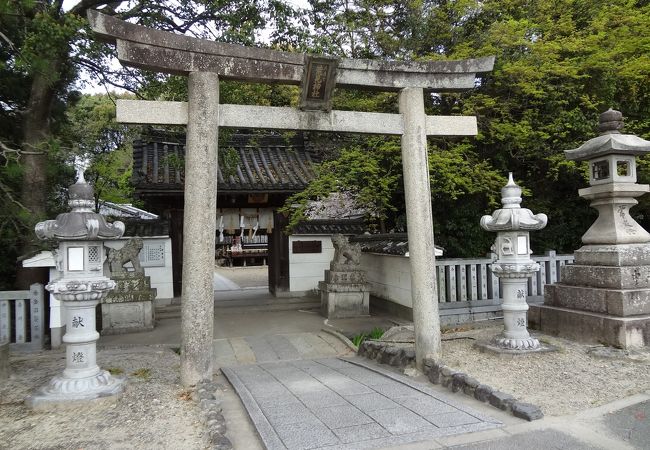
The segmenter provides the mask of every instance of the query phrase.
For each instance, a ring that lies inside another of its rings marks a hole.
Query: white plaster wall
[[[156,299],[170,299],[174,297],[173,292],[173,281],[172,258],[171,238],[164,238],[165,264],[163,267],[144,267],[145,275],[151,277],[151,287],[157,289]]]
[[[33,257],[23,261],[23,267],[29,268],[38,267],[49,267],[49,281],[57,280],[63,276],[62,272],[57,270],[54,255],[51,251],[43,251]],[[56,298],[54,294],[50,294],[50,328],[60,328],[65,324],[63,304],[58,300]]]
[[[361,266],[366,272],[372,295],[388,300],[407,307],[412,308],[410,262],[407,256],[390,255],[370,253],[363,253],[361,259]]]
[[[318,282],[324,280],[324,271],[329,268],[329,264],[334,255],[334,250],[330,235],[293,235],[289,237],[289,260],[290,292],[303,292],[318,288]],[[293,242],[300,241],[317,241],[321,241],[322,249],[322,253],[313,253],[293,254]]]

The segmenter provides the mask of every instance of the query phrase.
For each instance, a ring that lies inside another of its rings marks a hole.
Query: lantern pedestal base
[[[539,341],[535,338],[529,336],[528,338],[517,338],[497,337],[495,340],[496,345],[501,348],[505,349],[514,350],[536,350],[540,345]]]
[[[575,252],[576,263],[561,268],[561,282],[546,286],[544,305],[530,305],[528,318],[531,326],[546,333],[587,343],[602,344],[625,349],[650,346],[650,244],[629,244],[625,245],[614,245],[584,246]]]
[[[96,400],[101,401],[118,401],[120,394],[126,389],[126,378],[113,376],[107,371],[100,371],[97,375],[81,378],[69,378],[62,376],[56,376],[47,384],[25,399],[25,404],[33,410],[43,410],[75,407],[82,403],[86,405],[88,401]]]
[[[474,348],[475,348],[482,352],[494,354],[503,357],[515,357],[541,353],[559,351],[558,347],[545,343],[538,343],[536,348],[521,349],[505,348],[496,342],[502,337],[497,337],[489,341],[479,341],[474,344]],[[530,338],[537,340],[535,338]]]

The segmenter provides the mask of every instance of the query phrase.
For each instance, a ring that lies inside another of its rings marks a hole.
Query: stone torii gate
[[[491,72],[495,57],[457,61],[415,62],[395,62],[333,58],[247,47],[198,39],[134,25],[91,10],[88,18],[98,38],[117,45],[119,60],[125,65],[173,74],[188,75],[189,102],[173,102],[117,100],[117,120],[122,123],[187,125],[185,167],[182,314],[181,380],[184,385],[193,385],[204,379],[211,379],[213,371],[212,356],[214,297],[212,286],[216,224],[218,127],[301,130],[400,135],[401,141],[408,229],[417,366],[421,369],[425,357],[438,358],[440,350],[440,330],[436,285],[433,226],[427,153],[427,136],[468,136],[477,134],[476,118],[459,116],[426,116],[424,108],[424,91],[442,92],[472,89],[475,85],[476,73]],[[219,78],[257,82],[301,85],[301,108],[231,105],[219,103]],[[337,86],[399,92],[399,114],[390,114],[331,110],[330,100],[333,89]]]

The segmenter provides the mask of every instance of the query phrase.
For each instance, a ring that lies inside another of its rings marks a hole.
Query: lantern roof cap
[[[529,230],[538,230],[545,227],[548,219],[545,214],[534,214],[528,209],[520,206],[522,200],[521,196],[522,190],[515,182],[510,171],[508,183],[501,189],[503,208],[495,210],[492,215],[486,215],[482,217],[480,223],[481,227],[488,231],[506,231]]]
[[[598,129],[602,134],[585,142],[578,148],[564,151],[565,157],[569,160],[579,161],[590,160],[600,157],[613,154],[624,155],[641,155],[650,152],[650,142],[635,135],[621,133],[624,127],[623,116],[621,112],[614,110],[611,108],[600,115]]]
[[[121,237],[126,229],[122,222],[107,223],[104,217],[94,211],[94,189],[84,180],[83,171],[79,170],[77,182],[69,187],[69,199],[68,204],[71,209],[70,212],[59,214],[55,220],[49,220],[38,223],[35,228],[36,235],[40,239],[73,240],[95,240],[116,239]]]

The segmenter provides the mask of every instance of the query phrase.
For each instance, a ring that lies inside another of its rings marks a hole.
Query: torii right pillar
[[[650,346],[650,235],[629,215],[629,209],[638,203],[635,199],[650,191],[650,186],[637,184],[635,156],[650,152],[650,142],[633,135],[622,134],[623,122],[621,113],[610,109],[601,115],[599,128],[601,135],[588,141],[577,149],[564,151],[568,160],[589,161],[590,187],[579,190],[580,196],[591,201],[591,206],[598,210],[599,217],[582,238],[583,246],[575,252],[575,264],[563,266],[559,283],[547,286],[544,305],[531,305],[529,312],[529,325],[547,333],[587,343],[598,343],[625,349]]]

